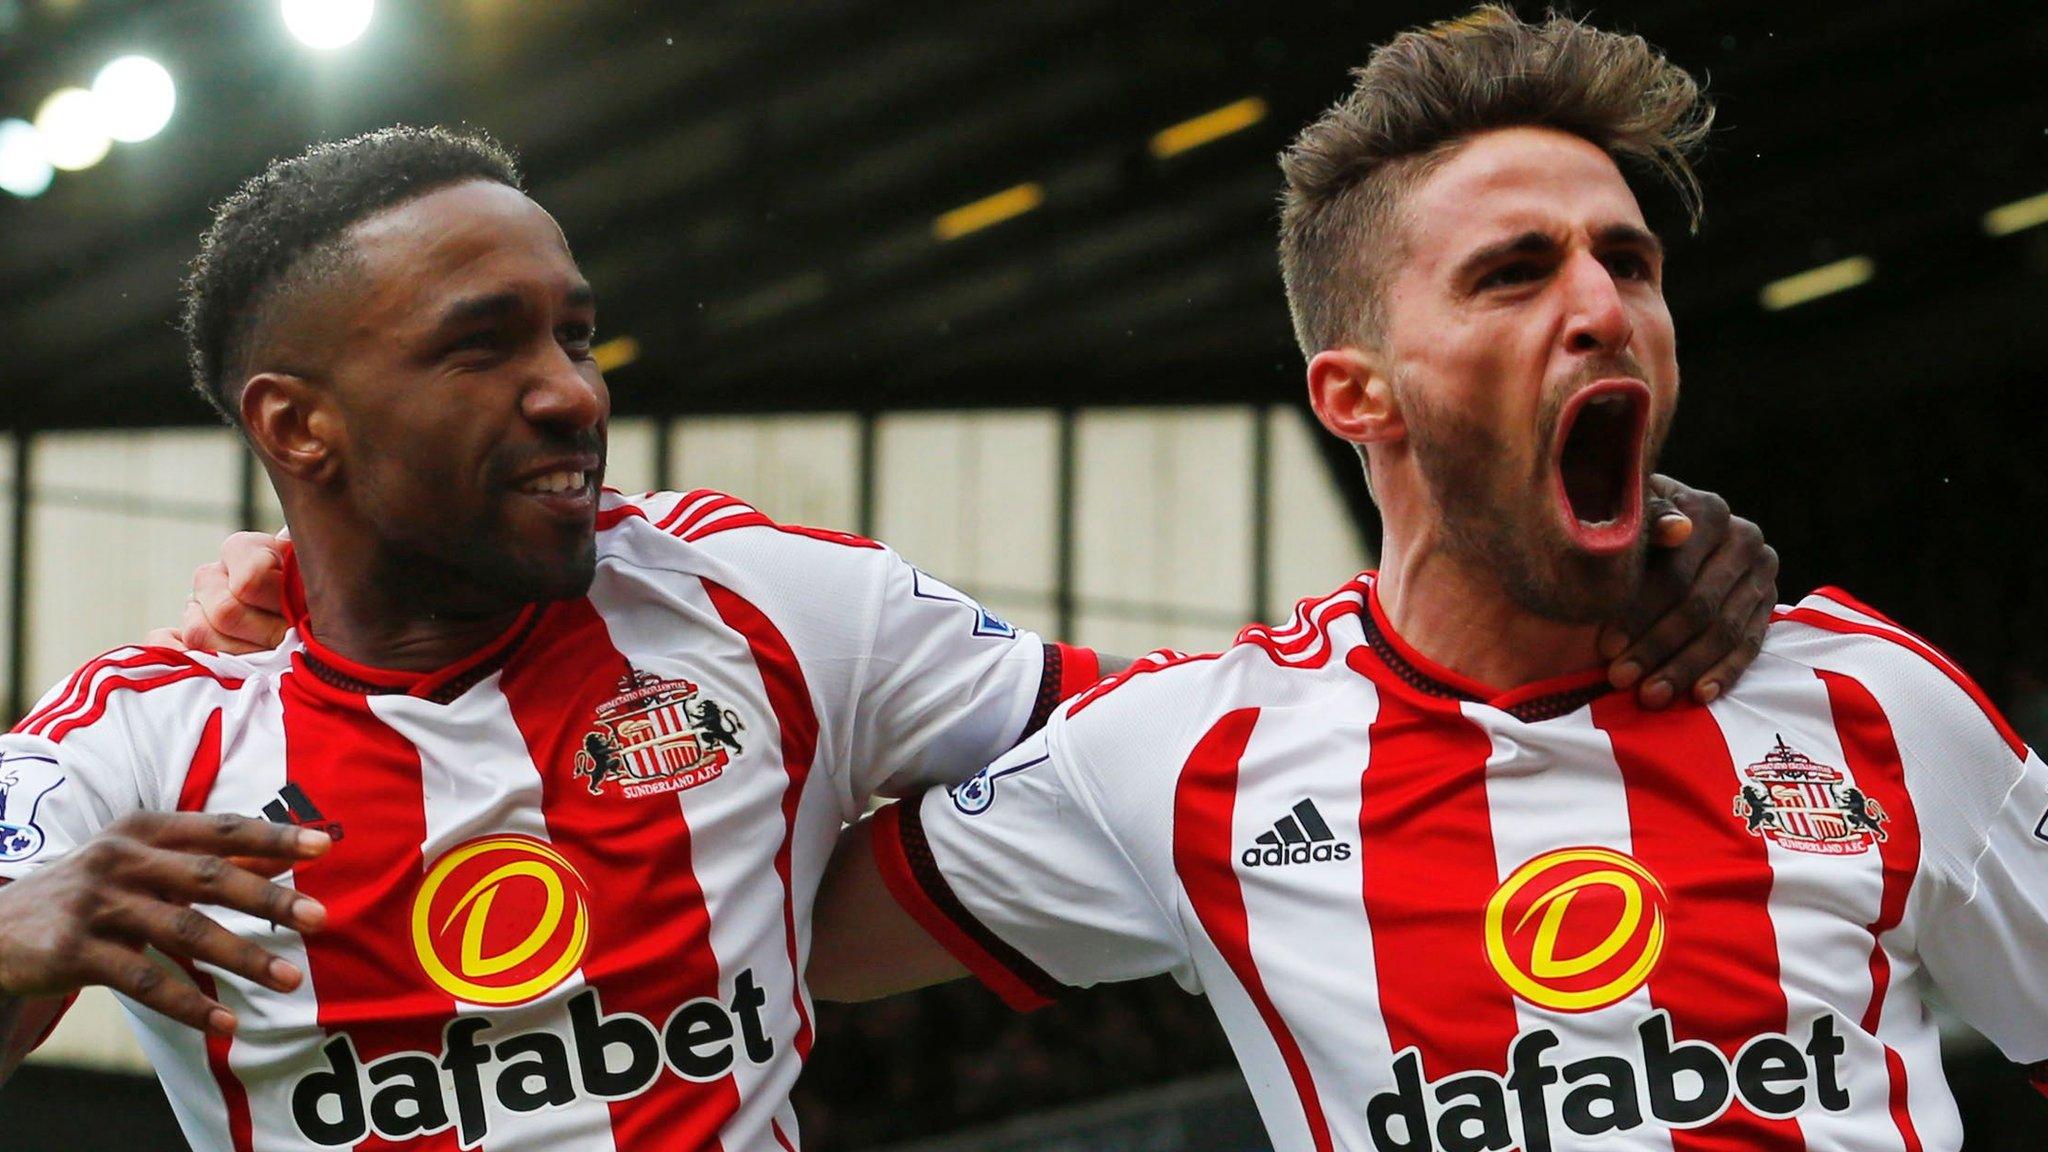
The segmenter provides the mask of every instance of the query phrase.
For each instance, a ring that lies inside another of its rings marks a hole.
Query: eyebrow
[[[1454,277],[1462,281],[1484,267],[1513,256],[1536,256],[1553,254],[1560,246],[1553,235],[1532,229],[1505,240],[1487,245],[1471,253],[1459,262]],[[1598,228],[1593,234],[1595,246],[1601,248],[1626,247],[1638,248],[1658,257],[1664,254],[1663,244],[1655,234],[1633,224],[1615,223]]]
[[[523,299],[518,292],[506,291],[460,299],[445,309],[432,328],[435,333],[442,333],[474,323],[496,320],[518,312],[524,305]],[[564,301],[572,308],[594,307],[595,301],[594,290],[586,281],[569,286]]]

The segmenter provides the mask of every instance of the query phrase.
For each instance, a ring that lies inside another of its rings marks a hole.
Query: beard
[[[1540,618],[1566,624],[1594,624],[1613,618],[1637,597],[1643,578],[1648,526],[1627,551],[1612,555],[1591,555],[1575,547],[1558,521],[1550,447],[1554,443],[1564,403],[1575,389],[1564,387],[1546,396],[1539,420],[1541,450],[1527,471],[1514,465],[1518,455],[1502,436],[1462,413],[1431,404],[1414,389],[1398,388],[1411,449],[1435,515],[1444,549],[1455,559],[1496,579],[1511,604]],[[1668,426],[1668,414],[1653,423],[1645,453],[1644,477],[1651,471]]]

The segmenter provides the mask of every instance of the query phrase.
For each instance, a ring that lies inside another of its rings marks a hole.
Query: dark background
[[[175,286],[213,202],[274,155],[392,121],[477,123],[523,152],[534,196],[558,215],[600,293],[606,334],[631,334],[643,353],[611,379],[620,412],[688,417],[714,412],[1295,401],[1303,389],[1272,255],[1277,149],[1337,94],[1374,41],[1460,6],[1414,3],[907,2],[899,0],[755,0],[706,4],[386,2],[365,41],[327,58],[296,49],[268,6],[219,0],[0,0],[0,115],[28,116],[44,94],[122,50],[149,51],[180,78],[180,108],[168,131],[29,201],[0,199],[0,424],[13,429],[206,423],[210,415],[187,389],[173,323]],[[2047,491],[2034,455],[2048,405],[2048,227],[1992,238],[1979,223],[1986,209],[2048,190],[2048,9],[2037,3],[1716,1],[1602,5],[1598,23],[1641,32],[1711,84],[1722,118],[1701,174],[1708,194],[1703,231],[1687,238],[1661,199],[1687,396],[1665,463],[1762,524],[1783,554],[1786,593],[1839,583],[1955,653],[2039,743],[2048,714]],[[963,989],[857,1015],[833,1013],[805,1091],[815,1148],[900,1137],[1213,1067],[1227,1059],[1208,1025],[1154,985],[1018,1024]],[[1972,1057],[1973,1148],[2042,1148],[2045,1113],[1996,1062]],[[1157,129],[1249,95],[1271,109],[1254,127],[1183,156],[1156,161],[1144,145]],[[1856,253],[1878,262],[1872,283],[1781,313],[1758,306],[1765,282]],[[950,244],[932,236],[937,214],[1027,180],[1045,186],[1039,210]],[[43,1070],[9,1090],[5,1113],[105,1089]],[[1331,477],[1370,524],[1353,457],[1332,443]],[[1169,1038],[1132,1049],[1104,1017]],[[1063,1034],[1093,1056],[1045,1046]]]
[[[1397,28],[1459,10],[1443,3],[923,3],[871,0],[536,4],[466,0],[383,5],[366,40],[328,57],[297,49],[268,6],[213,0],[1,0],[0,115],[25,115],[58,83],[76,83],[116,49],[151,51],[181,79],[180,109],[166,133],[26,202],[0,197],[0,421],[22,428],[206,422],[185,386],[173,323],[175,285],[213,202],[274,155],[391,121],[477,123],[523,151],[535,196],[558,215],[601,295],[606,333],[633,335],[644,353],[612,381],[622,414],[1297,399],[1303,390],[1272,256],[1276,150],[1346,86],[1346,70]],[[2032,465],[2048,354],[2048,228],[1993,239],[1978,224],[1985,209],[2048,190],[2048,9],[2030,2],[1721,3],[1622,4],[1598,11],[1603,25],[1639,30],[1710,84],[1722,115],[1703,173],[1709,210],[1697,238],[1666,226],[1688,397],[1666,463],[1764,525],[1785,556],[1787,591],[1835,581],[1945,644],[2009,703],[2023,674],[2039,679],[2048,623],[2028,592],[2045,576],[2042,473]],[[1168,161],[1151,159],[1144,143],[1158,128],[1253,94],[1271,109],[1253,128]],[[1757,305],[1764,282],[1855,253],[1878,261],[1871,284],[1778,314]],[[949,245],[932,238],[937,214],[1026,180],[1045,186],[1041,209]],[[1369,518],[1353,463],[1337,450],[1331,474]],[[1676,225],[1669,203],[1649,195],[1652,216]]]

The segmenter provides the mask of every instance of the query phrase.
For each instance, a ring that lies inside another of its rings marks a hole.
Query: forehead
[[[1599,147],[1582,138],[1551,129],[1521,127],[1488,132],[1471,139],[1409,191],[1402,204],[1403,229],[1410,263],[1426,267],[1519,232],[1588,232],[1607,225],[1624,223],[1648,230],[1640,206],[1616,165]]]
[[[528,290],[557,291],[581,279],[559,226],[547,212],[520,191],[494,182],[472,181],[440,189],[367,218],[347,233],[367,275],[369,312],[405,311],[430,305],[434,301],[483,291]]]

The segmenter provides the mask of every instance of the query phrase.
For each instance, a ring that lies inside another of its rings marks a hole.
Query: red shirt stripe
[[[1666,955],[1684,956],[1685,962],[1661,965],[1648,982],[1653,1005],[1670,1013],[1675,1037],[1712,1042],[1732,1060],[1744,1042],[1757,1034],[1786,1032],[1790,1010],[1781,984],[1776,935],[1768,908],[1773,878],[1767,845],[1728,813],[1739,775],[1719,726],[1705,707],[1682,705],[1659,713],[1642,712],[1627,693],[1602,695],[1592,706],[1592,722],[1609,735],[1626,789],[1634,857],[1682,899],[1673,901],[1667,913]],[[1701,1128],[1672,1130],[1673,1152],[1797,1152],[1806,1146],[1796,1120],[1761,1117],[1738,1103]]]
[[[203,812],[221,770],[222,710],[216,707],[210,714],[202,730],[201,739],[195,751],[180,789],[176,810],[183,812]]]
[[[2027,753],[2025,742],[1976,683],[1939,650],[1913,634],[1895,626],[1889,628],[1845,619],[1816,609],[1795,608],[1775,613],[1772,619],[1798,622],[1840,634],[1855,634],[1877,637],[1897,644],[1932,664],[1973,701],[2015,756],[2024,760]]]
[[[348,696],[314,678],[300,652],[281,685],[287,777],[316,802],[325,816],[347,828],[348,837],[320,859],[301,863],[293,870],[297,890],[325,904],[331,930],[304,936],[310,982],[318,998],[317,1023],[331,1035],[346,1028],[362,1063],[399,1051],[440,1052],[445,1021],[457,1011],[454,1000],[429,980],[413,954],[412,903],[422,878],[426,832],[420,758],[416,747],[370,712],[366,697]],[[458,1122],[435,1134],[394,1143],[373,1135],[355,1146],[364,1150],[405,1148],[406,1152],[440,1152],[459,1148]],[[460,1102],[448,1101],[450,1118],[455,1121]]]
[[[1197,743],[1181,773],[1176,787],[1173,855],[1176,872],[1203,927],[1260,1013],[1293,1081],[1316,1150],[1330,1152],[1334,1144],[1320,1094],[1299,1043],[1267,991],[1251,951],[1249,918],[1236,868],[1232,834],[1240,763],[1260,713],[1255,707],[1226,713]]]
[[[207,1065],[222,1096],[233,1152],[252,1152],[253,1128],[247,1090],[230,1065],[229,1056],[233,1038],[209,1033],[204,1037]],[[216,708],[209,716],[181,787],[176,809],[182,812],[202,812],[221,771],[222,711]],[[205,997],[218,1001],[219,995],[215,979],[189,961],[179,962]]]
[[[587,985],[597,989],[607,1016],[631,1011],[660,1026],[682,1003],[699,996],[722,999],[719,967],[710,942],[710,918],[700,883],[691,868],[692,832],[675,793],[630,798],[614,790],[597,796],[573,774],[574,758],[602,702],[616,695],[630,665],[612,644],[604,621],[586,599],[553,603],[499,683],[542,780],[543,812],[552,843],[586,876],[605,878],[590,893],[590,935],[582,971]],[[698,1084],[663,1071],[643,1094],[610,1102],[614,1143],[621,1149],[646,1147],[719,1148],[719,1134],[740,1105],[732,1076]]]
[[[103,671],[155,667],[162,667],[166,663],[159,651],[150,649],[119,657],[104,655],[84,665],[68,678],[62,692],[43,707],[33,710],[19,722],[14,731],[29,732],[49,718],[77,708],[90,691],[93,678]]]
[[[1889,817],[1887,836],[1878,846],[1884,869],[1879,916],[1868,928],[1873,939],[1869,965],[1873,993],[1860,1023],[1863,1030],[1876,1037],[1891,976],[1889,960],[1881,938],[1901,923],[1918,868],[1921,845],[1919,826],[1890,723],[1877,701],[1860,682],[1838,673],[1815,671],[1825,686],[1849,771],[1864,792],[1879,803]],[[1921,1152],[1923,1145],[1908,1109],[1906,1076],[1903,1060],[1891,1045],[1884,1045],[1889,1085],[1889,1110],[1907,1152]]]
[[[703,586],[724,623],[746,638],[780,731],[780,742],[788,783],[782,796],[783,835],[775,856],[775,869],[782,888],[785,939],[794,1005],[800,1025],[794,1042],[799,1058],[807,1058],[813,1043],[812,1023],[801,992],[803,980],[798,951],[796,915],[791,872],[797,810],[813,763],[819,734],[819,724],[807,684],[793,650],[767,615],[739,595],[707,579]]]
[[[1371,936],[1382,1008],[1393,1052],[1419,1048],[1429,1080],[1472,1069],[1501,1068],[1520,1026],[1512,995],[1485,957],[1485,908],[1500,882],[1484,776],[1492,742],[1482,729],[1459,716],[1456,702],[1418,699],[1413,693],[1381,691],[1380,710],[1370,729],[1370,760],[1361,778],[1360,851],[1363,901]]]

